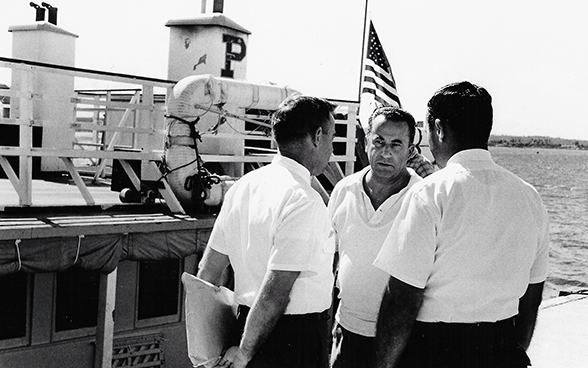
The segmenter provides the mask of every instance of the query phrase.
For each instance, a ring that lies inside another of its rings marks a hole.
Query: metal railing
[[[154,91],[157,87],[167,93],[176,82],[165,80],[106,72],[0,57],[0,67],[12,68],[12,88],[0,90],[0,96],[10,97],[10,117],[0,117],[0,124],[18,126],[18,145],[0,146],[0,164],[18,195],[20,206],[32,206],[32,194],[33,158],[38,157],[44,159],[53,158],[62,162],[62,167],[68,171],[89,206],[95,203],[72,160],[82,158],[88,159],[98,165],[95,178],[101,175],[108,160],[137,160],[154,163],[161,160],[165,133],[163,125],[164,103],[155,104]],[[135,93],[130,101],[112,100],[112,90],[101,94],[76,93],[72,91],[71,95],[52,95],[38,89],[39,76],[47,74],[112,82],[134,86]],[[38,127],[45,129],[53,129],[59,134],[72,137],[71,142],[64,139],[61,147],[33,146],[33,130]],[[38,110],[41,104],[54,104],[71,111],[72,116],[59,121],[51,119],[51,114],[43,114]],[[124,111],[117,124],[111,124],[98,117],[98,111],[114,113]],[[116,151],[116,146],[123,134],[133,136],[129,143],[132,150]],[[93,138],[88,142],[79,142],[79,132],[89,132]],[[13,156],[19,157],[17,171],[12,167],[7,158]],[[132,126],[126,125],[131,115],[134,117]],[[88,112],[92,114],[92,120],[83,116]],[[109,142],[103,146],[103,140],[109,136]]]
[[[127,162],[134,160],[142,161],[142,175],[161,180],[161,173],[157,165],[162,159],[166,132],[164,124],[165,96],[170,94],[174,85],[174,81],[92,70],[0,57],[0,67],[12,69],[12,89],[0,89],[4,107],[10,98],[10,116],[0,118],[0,131],[2,126],[18,126],[18,144],[0,147],[0,165],[17,193],[20,206],[32,206],[33,158],[56,161],[71,176],[88,206],[96,203],[79,173],[92,174],[94,181],[102,177],[113,160],[118,160],[136,189],[140,190],[141,180]],[[355,132],[357,103],[344,101],[334,101],[339,105],[336,123],[341,132],[335,139],[336,151],[325,177],[332,183],[353,172],[355,157]],[[202,136],[210,140],[230,138],[244,141],[243,154],[202,153],[202,161],[208,162],[252,164],[269,162],[275,153],[275,146],[271,141],[271,137],[258,131],[240,132],[224,132]],[[115,83],[125,86],[117,89],[101,89],[72,91],[68,94],[52,94],[38,88],[38,80],[46,75],[56,75],[67,78],[89,79],[103,83]],[[33,130],[40,128],[51,130],[65,143],[57,147],[40,146],[33,144]],[[184,212],[166,180],[162,180],[165,188],[160,191],[168,206],[175,212]],[[240,118],[245,121],[263,121],[267,116],[244,111]],[[56,120],[49,112],[61,109],[69,110],[72,115]],[[317,182],[316,188],[327,200],[328,192]],[[248,144],[253,141],[267,141],[266,145]],[[213,108],[202,113],[219,114]],[[39,112],[39,106],[45,106],[45,113]],[[18,157],[18,166],[14,165],[14,157]]]

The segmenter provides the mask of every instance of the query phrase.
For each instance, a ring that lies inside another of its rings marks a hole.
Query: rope
[[[16,239],[15,242],[16,249],[18,261],[18,267],[17,271],[18,273],[21,269],[22,267],[21,254],[20,256],[19,244],[21,243],[21,239]]]
[[[81,243],[81,239],[85,237],[84,235],[79,235],[78,238],[77,250],[75,259],[73,264],[74,266],[77,262],[79,258],[80,249]]]
[[[184,183],[184,189],[188,191],[192,191],[192,198],[194,205],[198,208],[203,208],[203,204],[206,196],[205,188],[211,189],[213,184],[219,184],[221,181],[218,175],[211,174],[205,167],[198,150],[197,140],[202,141],[201,135],[196,129],[196,125],[200,119],[198,116],[193,122],[170,114],[166,114],[165,117],[175,119],[185,124],[187,124],[190,130],[190,136],[194,141],[193,149],[194,149],[196,158],[192,161],[170,170],[166,162],[162,161],[163,171],[162,176],[157,180],[160,181],[167,177],[170,173],[190,165],[196,163],[197,167],[197,173],[187,177]],[[214,132],[226,119],[221,115],[217,124],[209,130]]]
[[[178,120],[186,124],[191,125],[195,125],[200,119],[200,117],[196,117],[196,119],[192,121],[190,121],[183,119],[183,118],[168,114],[165,114],[164,117],[166,118],[170,118]]]

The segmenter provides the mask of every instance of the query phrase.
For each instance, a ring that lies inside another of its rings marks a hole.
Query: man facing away
[[[436,161],[442,169],[419,182],[411,188],[374,264],[391,276],[381,306],[377,324],[376,347],[377,367],[527,367],[530,363],[525,351],[531,339],[548,269],[548,225],[547,212],[539,195],[533,187],[510,172],[494,163],[487,147],[493,116],[491,97],[485,89],[467,82],[461,82],[442,87],[428,102],[427,122],[430,133],[430,146]]]
[[[400,208],[404,195],[411,186],[422,179],[413,170],[406,167],[415,133],[416,125],[412,115],[401,109],[393,107],[382,107],[375,110],[370,117],[366,139],[366,151],[369,164],[362,170],[339,181],[332,192],[328,207],[336,234],[339,253],[339,262],[337,282],[340,301],[336,315],[336,324],[333,334],[333,346],[331,360],[333,368],[373,366],[375,353],[374,344],[377,316],[382,296],[389,277],[386,273],[376,268],[372,264]]]
[[[324,312],[330,307],[333,283],[332,267],[335,242],[326,206],[320,196],[311,186],[311,176],[322,172],[330,159],[334,134],[333,106],[326,100],[305,96],[295,96],[284,101],[272,117],[272,129],[279,151],[270,164],[245,175],[229,191],[216,221],[198,273],[199,277],[219,286],[223,269],[231,263],[234,270],[235,296],[239,309],[232,345],[216,363],[222,367],[326,367],[325,348],[321,340],[320,328],[327,329],[327,319]]]

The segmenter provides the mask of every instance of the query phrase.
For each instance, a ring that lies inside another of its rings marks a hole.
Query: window
[[[164,261],[146,261],[140,262],[139,269],[138,313],[137,316],[138,320],[174,315],[179,315],[180,281],[180,260],[166,260]]]
[[[88,327],[95,327],[97,323],[99,288],[100,275],[98,271],[89,271],[77,267],[73,267],[56,274],[56,303],[55,332],[73,330]]]
[[[26,337],[27,329],[27,320],[28,310],[27,306],[28,286],[28,274],[20,272],[0,277],[0,340]]]

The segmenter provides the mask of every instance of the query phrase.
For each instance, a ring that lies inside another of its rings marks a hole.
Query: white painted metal
[[[116,292],[117,269],[106,275],[100,274],[99,298],[98,317],[96,333],[96,346],[94,368],[108,368],[112,367],[113,346],[114,326],[114,313],[116,301]]]
[[[106,149],[108,151],[113,150],[114,146],[117,142],[120,135],[120,131],[115,131]],[[119,129],[120,128],[125,126],[130,115],[132,111],[130,108],[127,108],[124,113],[123,116],[118,124]],[[95,173],[94,180],[96,180],[101,177],[104,169],[106,165],[106,160],[102,160]],[[130,102],[131,103],[138,103],[140,94],[138,90],[134,95]]]

